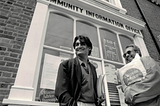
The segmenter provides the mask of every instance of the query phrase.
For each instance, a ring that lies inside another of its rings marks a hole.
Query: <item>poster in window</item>
[[[106,63],[105,64],[105,71],[107,75],[107,82],[114,83],[114,84],[118,84],[117,80],[116,71],[116,66],[112,64]]]
[[[105,55],[106,59],[119,62],[119,59],[117,51],[117,46],[116,42],[108,39],[104,39],[104,45]]]
[[[57,75],[59,64],[63,61],[67,59],[68,58],[60,57],[48,54],[45,54],[44,63],[42,73],[41,83],[40,87],[42,88],[53,89],[55,88],[55,86]]]
[[[39,101],[46,102],[58,102],[55,96],[55,88],[57,76],[59,64],[63,61],[67,59],[69,58],[67,58],[61,57],[48,54],[45,54],[43,67],[42,71],[42,75],[41,79],[40,88],[41,89],[39,93]]]

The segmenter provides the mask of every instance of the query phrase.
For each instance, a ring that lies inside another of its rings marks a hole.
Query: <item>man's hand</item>
[[[97,98],[98,105],[99,105],[103,102],[105,101],[105,94],[101,95],[101,96]]]

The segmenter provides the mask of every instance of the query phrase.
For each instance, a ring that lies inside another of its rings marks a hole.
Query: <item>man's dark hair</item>
[[[76,36],[74,40],[73,45],[73,46],[75,50],[75,45],[77,40],[79,40],[81,44],[81,42],[82,42],[86,44],[88,48],[89,47],[90,48],[88,56],[89,55],[91,55],[92,49],[92,44],[90,40],[87,36],[83,35],[78,35],[80,36]]]
[[[140,57],[142,57],[142,55],[139,47],[134,44],[128,44],[130,45],[126,46],[126,50],[128,47],[133,47],[134,51],[139,54]]]

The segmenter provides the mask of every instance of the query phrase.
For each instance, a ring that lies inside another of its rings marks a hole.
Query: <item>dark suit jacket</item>
[[[73,58],[75,59],[70,59],[65,61],[61,63],[59,67],[57,79],[55,91],[55,95],[57,98],[60,104],[60,106],[77,106],[77,100],[79,99],[81,92],[80,93],[81,89],[81,84],[82,80],[81,82],[82,73],[79,61],[78,62],[78,58]],[[90,62],[89,64],[91,68],[91,70],[93,74],[93,81],[95,85],[94,86],[95,92],[97,92],[96,88],[97,78],[97,76],[95,68]],[[96,99],[97,98],[97,93],[95,95]],[[98,100],[94,100],[96,101]]]

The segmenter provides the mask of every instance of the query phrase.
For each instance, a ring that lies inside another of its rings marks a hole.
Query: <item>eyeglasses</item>
[[[81,43],[77,42],[79,43],[75,43],[75,46],[80,46],[78,45],[84,46],[87,44],[84,42],[79,42]]]
[[[132,51],[128,51],[122,55],[124,56],[122,57],[126,58],[126,55],[129,54],[130,55]]]

